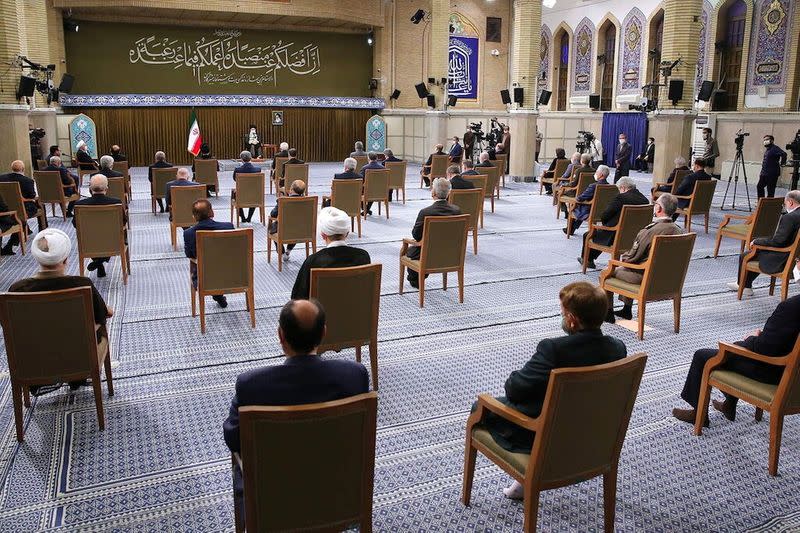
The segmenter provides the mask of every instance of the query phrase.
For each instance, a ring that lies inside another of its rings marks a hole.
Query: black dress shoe
[[[96,270],[98,268],[98,264],[94,261],[90,261],[90,262],[87,266],[87,270],[91,272]]]
[[[725,401],[713,400],[712,402],[713,406],[716,410],[720,412],[730,421],[735,421],[736,413],[736,405],[730,402],[726,399]]]
[[[74,213],[70,211],[69,210],[66,214],[67,219],[68,218],[72,218],[74,217]]]
[[[614,314],[616,316],[626,320],[632,320],[632,308],[624,307],[618,311],[615,311]]]
[[[696,409],[683,409],[673,408],[672,413],[673,417],[681,421],[694,425],[696,418]],[[706,415],[704,418],[704,427],[710,427],[708,416]]]
[[[226,297],[223,295],[219,295],[217,296],[212,296],[213,300],[217,303],[220,308],[227,308],[228,304]]]
[[[0,256],[11,256],[16,255],[11,246],[7,246],[0,249]]]
[[[70,391],[77,391],[80,387],[85,386],[90,386],[92,382],[88,379],[83,379],[85,380],[81,380],[73,381],[69,382],[69,387]]]
[[[587,267],[592,269],[596,269],[597,268],[595,263],[591,260],[588,260],[587,263]],[[578,257],[577,260],[582,266],[583,264],[583,259],[582,257]]]
[[[97,264],[97,276],[98,278],[102,278],[106,277],[107,274],[104,266],[101,261],[101,263]]]

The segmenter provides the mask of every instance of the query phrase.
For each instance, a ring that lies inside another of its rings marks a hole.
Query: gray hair
[[[354,158],[349,157],[344,160],[344,168],[347,170],[355,170],[358,164],[356,159]]]
[[[586,153],[581,155],[580,160],[581,164],[585,166],[589,165],[591,163],[592,157],[590,154]]]
[[[445,178],[435,178],[432,184],[432,189],[437,199],[446,199],[449,194],[451,189],[451,185],[449,181]]]
[[[103,155],[100,159],[100,166],[101,168],[111,170],[113,167],[114,160],[112,156],[108,155]]]
[[[460,174],[460,169],[458,165],[451,165],[447,168],[446,173],[450,175],[456,175]]]
[[[252,159],[252,155],[250,151],[242,151],[240,154],[240,159],[244,162],[248,162]]]
[[[108,189],[108,179],[105,175],[101,174],[96,174],[90,178],[90,182],[89,186],[91,192],[105,193]]]
[[[785,196],[790,199],[796,204],[800,204],[800,190],[793,190],[788,192],[787,192]]]
[[[386,157],[393,157],[394,155],[392,150],[390,149],[385,149],[384,152],[383,152]]]
[[[286,142],[281,142],[279,147],[281,151],[287,151],[289,148],[289,144]]]
[[[599,165],[596,172],[602,175],[606,178],[610,175],[610,169],[608,166],[604,165]]]
[[[657,198],[656,203],[661,206],[666,216],[672,216],[675,212],[677,208],[678,204],[677,198],[673,195],[669,193],[664,193]]]
[[[687,162],[685,158],[683,156],[679,156],[674,159],[674,163],[675,167],[686,166]]]
[[[189,180],[191,176],[191,173],[189,169],[185,167],[180,167],[177,171],[176,175],[178,179],[185,179]]]
[[[581,159],[581,153],[577,152],[574,152],[571,158],[572,163],[575,164],[579,163],[579,162]]]
[[[489,160],[489,153],[485,151],[481,153],[479,157],[479,162],[483,163],[484,162]]]
[[[361,141],[356,141],[354,147],[356,151],[361,150],[363,150],[364,145],[363,144]]]
[[[166,156],[164,152],[162,151],[157,151],[155,154],[155,160],[158,161],[164,161],[166,160]]]
[[[49,163],[54,166],[60,166],[62,161],[60,157],[58,156],[54,156],[50,157]]]
[[[632,178],[627,176],[623,176],[617,180],[616,186],[620,189],[630,190],[638,188],[635,182]]]

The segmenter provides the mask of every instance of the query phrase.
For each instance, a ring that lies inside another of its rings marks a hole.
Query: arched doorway
[[[719,91],[714,95],[713,106],[714,111],[735,111],[738,106],[741,70],[742,66],[747,13],[747,6],[743,0],[735,0],[726,7],[721,8],[718,18],[715,50],[719,57],[718,61],[719,69],[717,76]]]
[[[647,84],[656,84],[660,83],[661,76],[659,67],[662,59],[663,30],[664,26],[664,12],[662,8],[652,17],[649,24],[648,41],[648,59]],[[658,98],[658,90],[653,90],[645,93],[645,96],[657,102]]]
[[[566,31],[562,29],[557,35],[556,40],[556,51],[558,55],[554,63],[555,73],[555,82],[554,87],[556,91],[556,110],[561,111],[566,111],[567,107],[567,98],[569,78],[570,37]]]
[[[600,87],[600,110],[605,111],[610,111],[613,107],[614,91],[614,77],[616,70],[616,54],[617,32],[615,24],[608,19],[599,29],[598,44],[599,53],[598,55]]]

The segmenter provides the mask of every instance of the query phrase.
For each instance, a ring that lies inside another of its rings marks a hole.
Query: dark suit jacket
[[[76,154],[76,159],[80,167],[85,168],[90,168],[94,165],[96,165],[96,161],[84,150],[78,150]]]
[[[73,175],[63,166],[59,167],[49,164],[43,171],[56,171],[60,173],[61,180],[63,185],[72,185],[78,183],[78,177]],[[65,195],[71,195],[76,191],[71,188],[64,190]]]
[[[233,176],[234,182],[236,179],[237,174],[261,173],[263,171],[259,167],[249,162],[247,162],[238,167],[235,168],[233,172]]]
[[[462,175],[454,175],[450,181],[451,187],[453,189],[473,189],[475,188],[472,182],[465,179],[460,176]]]
[[[778,357],[786,355],[791,351],[800,333],[800,295],[795,295],[778,304],[776,308],[765,324],[759,336],[750,336],[736,344],[759,354]]]
[[[626,205],[645,205],[649,204],[649,200],[637,189],[633,189],[623,193],[618,194],[610,203],[602,215],[602,224],[606,226],[617,226],[622,209]]]
[[[586,202],[593,200],[595,190],[598,185],[607,185],[608,183],[606,179],[598,180],[592,183],[578,196],[576,200]],[[587,219],[590,213],[591,207],[590,205],[586,205],[578,204],[574,210],[575,218],[582,221]]]
[[[656,145],[648,143],[645,148],[645,151],[640,154],[639,159],[643,159],[649,163],[654,162],[655,146]]]
[[[473,168],[473,169],[468,170],[461,173],[461,176],[466,176],[464,175],[470,176],[475,175],[479,175],[480,173]]]
[[[421,242],[423,237],[424,219],[430,216],[442,216],[461,215],[460,207],[448,203],[446,200],[437,200],[431,205],[420,210],[412,230],[412,235],[415,240]]]
[[[361,177],[365,177],[365,174],[366,170],[371,170],[369,169],[378,170],[385,170],[385,168],[381,163],[377,162],[370,162],[368,163],[362,167],[360,171]]]
[[[92,291],[94,318],[94,323],[103,326],[106,324],[107,316],[107,307],[102,297],[90,279],[80,276],[59,276],[49,272],[39,272],[32,277],[20,280],[12,284],[8,291],[13,292],[39,292],[59,290],[81,287],[90,287]]]
[[[403,160],[396,158],[398,157],[392,156],[387,158],[386,159],[385,157],[384,162],[402,162]]]
[[[19,182],[21,194],[24,199],[35,199],[37,195],[36,194],[35,183],[33,179],[18,173],[11,172],[6,174],[0,175],[0,182]],[[24,202],[25,208],[28,216],[30,217],[35,216],[38,209],[37,205],[32,202]]]
[[[231,230],[235,229],[232,223],[226,222],[219,222],[212,219],[208,219],[198,222],[193,226],[184,230],[183,234],[185,255],[189,258],[195,259],[197,257],[196,240],[196,232],[202,230],[204,231],[209,230]]]
[[[91,174],[91,176],[94,176],[100,174],[108,178],[124,177],[125,176],[121,173],[113,170],[101,169],[100,170]]]
[[[168,182],[165,186],[165,194],[167,209],[170,210],[171,200],[171,187],[177,187],[198,185],[197,183],[189,180],[180,180],[176,179]]]
[[[543,340],[538,343],[536,352],[520,370],[512,372],[505,384],[505,397],[499,398],[502,402],[530,417],[536,417],[540,415],[551,371],[558,368],[590,366],[612,362],[624,358],[627,354],[626,347],[623,342],[613,337],[604,335],[600,329],[583,331],[557,338]],[[495,416],[489,416],[484,419],[484,423],[497,443],[506,449],[516,452],[525,452],[530,450],[533,443],[534,434]]]
[[[115,162],[122,161],[127,161],[127,157],[124,153],[118,152],[117,153],[111,152],[110,154],[112,158],[113,158]]]
[[[460,162],[462,158],[463,152],[463,148],[460,144],[456,143],[451,148],[449,152],[450,160],[452,162]]]
[[[286,161],[285,165],[298,164],[304,164],[305,162],[295,157],[296,158],[291,158],[287,161]]]
[[[489,161],[485,161],[487,162],[479,163],[474,165],[474,168],[483,168],[494,167],[494,165]]]
[[[163,162],[156,162],[148,167],[148,180],[152,183],[153,175],[153,168],[169,168],[174,166],[170,163],[165,161]]]
[[[800,227],[800,209],[796,209],[792,212],[784,215],[780,218],[778,225],[774,234],[771,238],[765,237],[754,239],[755,244],[773,247],[786,247],[792,244]],[[778,273],[784,268],[789,254],[779,252],[765,251],[757,251],[757,257],[761,270],[766,273]]]
[[[303,355],[285,358],[284,363],[251,370],[239,375],[236,382],[235,394],[232,400],[228,417],[223,424],[225,441],[231,451],[236,452],[240,451],[238,410],[240,406],[265,405],[295,405],[331,401],[369,392],[368,374],[364,366],[353,361],[337,359],[323,359],[317,355]]]
[[[74,206],[95,205],[118,205],[122,203],[120,199],[113,198],[105,194],[92,194],[92,196],[76,201]],[[123,222],[127,224],[127,215],[123,208]],[[76,226],[75,217],[72,220],[72,225]]]
[[[620,169],[626,170],[630,168],[630,160],[632,152],[632,148],[629,142],[621,145],[617,144],[615,155],[615,162],[619,160],[619,164],[615,165]]]
[[[324,248],[306,258],[299,271],[291,294],[291,299],[306,299],[309,297],[311,268],[340,268],[367,265],[371,262],[370,256],[365,250],[345,245]]]
[[[364,177],[361,175],[353,171],[345,171],[347,172],[338,173],[334,175],[334,179],[361,179]]]
[[[779,147],[773,143],[765,151],[760,175],[771,177],[780,176],[781,170],[781,165],[786,164],[787,157],[787,153]]]
[[[272,163],[272,169],[275,170],[276,164],[276,159],[279,157],[289,157],[288,155],[288,151],[284,150],[277,152],[274,155]]]
[[[684,177],[683,180],[675,193],[678,196],[688,196],[692,194],[694,190],[696,181],[708,180],[712,179],[710,175],[703,171],[694,172]],[[688,206],[691,201],[679,198],[678,203],[679,208],[684,208]]]
[[[437,151],[437,152],[430,154],[424,166],[431,166],[432,162],[432,159],[433,155],[445,155],[443,151]]]

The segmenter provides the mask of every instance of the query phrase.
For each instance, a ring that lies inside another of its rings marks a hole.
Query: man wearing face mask
[[[765,196],[765,188],[767,197],[774,197],[777,182],[781,172],[781,166],[786,164],[787,158],[787,153],[775,144],[773,135],[764,135],[763,142],[765,149],[762,167],[757,185],[757,195],[759,199]]]
[[[712,130],[709,128],[703,128],[703,138],[705,142],[705,148],[702,157],[705,161],[706,167],[713,178],[720,179],[720,175],[715,172],[714,173],[715,161],[720,155],[718,144],[716,140],[712,135]]]
[[[512,372],[505,383],[505,396],[499,397],[499,401],[528,416],[535,417],[540,415],[551,371],[558,368],[588,366],[609,363],[624,358],[627,354],[625,344],[618,339],[603,334],[601,327],[606,311],[606,297],[604,291],[589,282],[581,281],[564,286],[559,293],[562,328],[568,335],[560,337],[541,340],[536,347],[536,351],[520,370]],[[512,452],[530,453],[535,434],[488,412],[481,422],[498,445]],[[512,486],[503,490],[506,497],[512,499],[523,499],[523,486],[515,481]]]
[[[615,163],[616,169],[614,179],[615,184],[620,177],[627,176],[629,175],[631,161],[630,163],[632,152],[632,148],[627,141],[627,135],[622,132],[619,136],[619,143],[616,149],[615,156]]]

